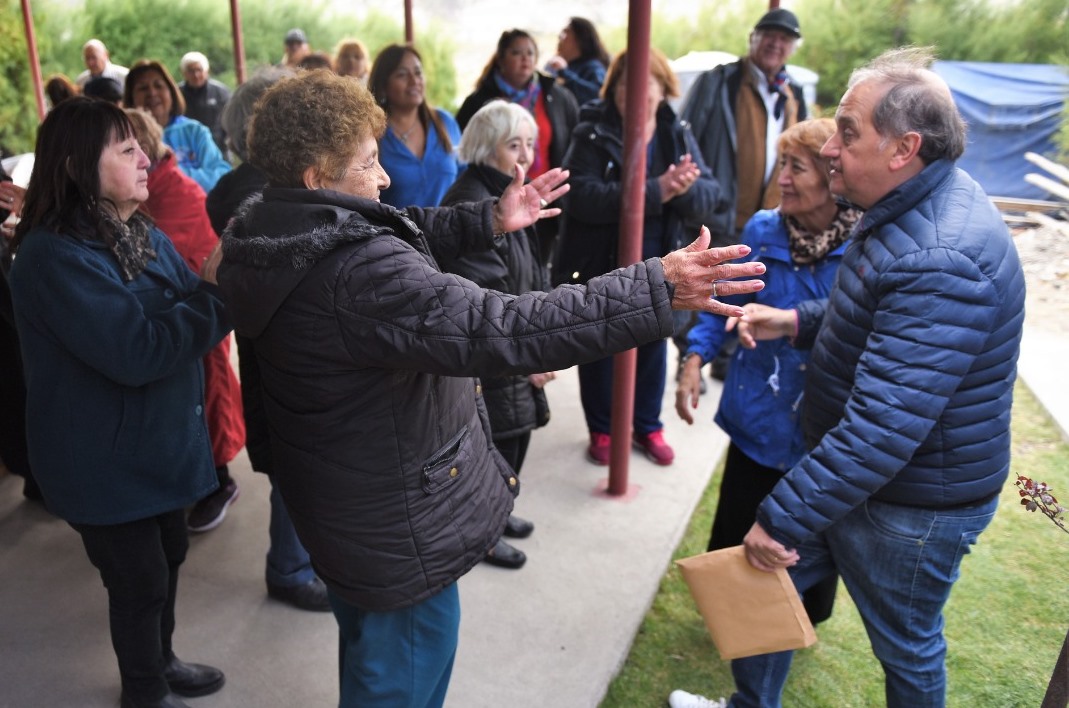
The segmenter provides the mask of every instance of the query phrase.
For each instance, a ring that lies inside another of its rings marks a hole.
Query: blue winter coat
[[[163,140],[175,153],[179,168],[187,175],[195,180],[207,193],[211,191],[221,176],[230,171],[232,167],[215,143],[210,129],[197,121],[180,115],[174,118],[163,131]]]
[[[757,520],[775,539],[790,547],[826,528],[869,498],[911,506],[936,508],[967,504],[997,495],[1007,477],[1010,459],[1010,413],[1024,313],[1025,281],[1018,257],[1004,222],[979,185],[951,162],[938,160],[867,210],[847,250],[826,307],[811,302],[800,307],[800,346],[817,331],[805,387],[804,432],[812,450],[778,484],[758,509]]]
[[[38,228],[25,235],[11,270],[11,284],[28,390],[27,429],[31,464],[49,510],[69,522],[107,526],[145,518],[192,504],[218,487],[204,415],[204,389],[201,359],[231,328],[216,287],[197,279],[160,230],[152,229],[152,246],[158,255],[134,281],[123,282],[115,259],[103,242],[77,239]]]
[[[764,466],[785,471],[798,462],[806,450],[799,420],[799,412],[809,351],[793,347],[787,339],[762,342],[753,350],[739,348],[729,368],[715,421],[747,456]],[[786,309],[794,308],[799,302],[816,298],[827,298],[847,244],[842,245],[813,265],[798,265],[790,258],[788,233],[779,210],[762,210],[753,215],[742,233],[743,242],[752,249],[747,261],[759,260],[766,265],[765,288],[755,293],[721,298],[725,302],[741,306],[750,302]],[[736,337],[736,331],[725,332],[726,317],[702,312],[689,334],[688,353],[698,353],[704,362],[713,360],[725,339]]]

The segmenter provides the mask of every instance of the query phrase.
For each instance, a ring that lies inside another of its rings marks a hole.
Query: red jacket
[[[205,193],[197,183],[179,170],[173,153],[169,153],[148,174],[149,199],[141,206],[155,221],[158,227],[170,238],[178,252],[193,271],[199,275],[201,266],[218,242],[205,208]],[[228,335],[206,355],[203,361],[205,380],[205,407],[215,467],[227,464],[238,454],[245,442],[245,429],[239,382],[230,363],[230,338]]]

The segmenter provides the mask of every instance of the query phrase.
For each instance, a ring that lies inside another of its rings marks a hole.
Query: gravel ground
[[[1046,227],[1014,230],[1014,241],[1021,259],[1026,279],[1026,320],[1029,326],[1053,332],[1069,335],[1069,221],[1065,221],[1060,228]]]

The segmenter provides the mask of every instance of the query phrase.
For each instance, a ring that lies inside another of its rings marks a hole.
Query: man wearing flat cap
[[[716,223],[709,224],[715,247],[736,243],[744,225],[757,210],[778,206],[780,199],[777,178],[776,143],[781,132],[808,116],[801,87],[787,78],[785,66],[802,36],[797,17],[789,10],[778,8],[767,12],[757,23],[750,34],[748,55],[733,63],[719,66],[702,74],[688,93],[681,117],[690,123],[706,161],[721,186],[729,208],[717,214]]]
[[[781,199],[778,184],[777,141],[783,130],[808,117],[801,86],[787,78],[785,66],[802,36],[797,17],[789,10],[778,8],[769,11],[758,21],[749,36],[749,54],[733,63],[722,65],[701,74],[687,94],[681,116],[691,127],[706,163],[721,186],[724,207],[715,214],[709,226],[712,237],[711,246],[722,247],[740,242],[743,227],[758,210],[777,207]],[[736,339],[730,339],[712,363],[712,377],[724,380]],[[687,334],[680,331],[675,336],[678,344]]]
[[[304,58],[311,52],[306,35],[302,29],[298,28],[293,28],[287,32],[284,39],[285,53],[279,65],[296,69]]]

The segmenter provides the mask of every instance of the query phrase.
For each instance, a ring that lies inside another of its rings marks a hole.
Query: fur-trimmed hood
[[[404,212],[388,205],[330,190],[267,188],[261,194],[254,194],[244,202],[224,232],[222,242],[224,258],[219,273],[220,281],[230,280],[228,275],[236,270],[250,271],[235,280],[256,290],[255,298],[228,298],[238,330],[243,335],[255,337],[261,333],[277,309],[302,279],[309,269],[329,254],[346,245],[381,236],[393,236],[414,244],[423,244],[423,233]]]

